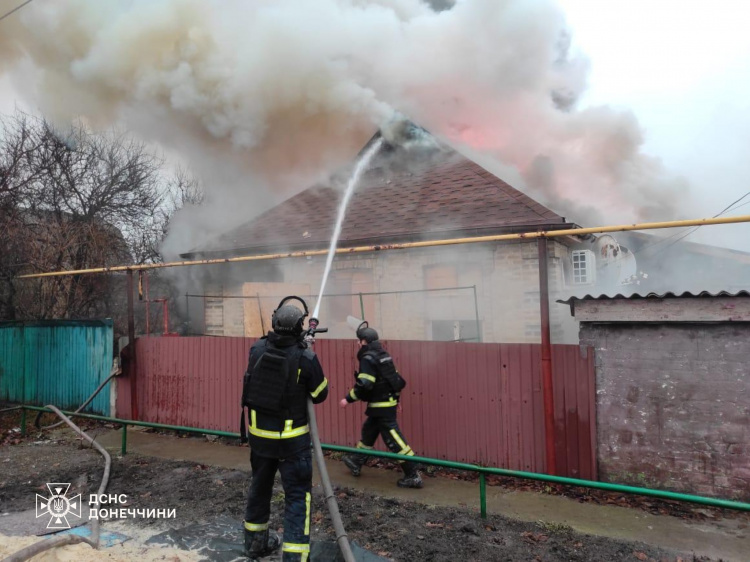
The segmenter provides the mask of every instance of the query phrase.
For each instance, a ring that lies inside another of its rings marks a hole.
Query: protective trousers
[[[394,453],[413,456],[414,454],[399,427],[396,417],[374,417],[368,416],[362,426],[361,441],[357,444],[357,448],[372,449],[377,439],[378,435],[382,436],[384,442],[390,451]],[[407,477],[414,476],[417,472],[417,464],[406,461],[399,461],[402,469]],[[356,463],[362,466],[368,459],[368,455],[352,455]]]
[[[264,457],[251,452],[252,479],[249,491],[245,515],[245,529],[252,533],[265,533],[268,527],[275,474],[279,469],[285,496],[284,531],[282,549],[284,562],[305,562],[309,559],[311,494],[312,482],[312,464],[311,451],[306,449],[292,457],[283,459]]]

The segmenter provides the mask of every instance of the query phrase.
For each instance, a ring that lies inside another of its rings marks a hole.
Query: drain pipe
[[[345,562],[356,562],[348,540],[348,537],[343,524],[326,466],[319,435],[316,419],[314,406],[312,400],[308,398],[308,416],[316,463],[319,470],[327,504],[336,535],[336,540],[344,558]]]
[[[23,562],[41,553],[54,548],[77,543],[86,543],[95,549],[99,549],[100,533],[99,518],[93,520],[91,538],[70,534],[60,537],[41,541],[24,548],[5,558],[0,562]],[[109,454],[104,448],[72,422],[67,416],[53,405],[45,406],[57,415],[79,435],[97,449],[105,457],[105,468],[94,506],[98,512],[99,498],[107,488],[111,467],[111,458]]]

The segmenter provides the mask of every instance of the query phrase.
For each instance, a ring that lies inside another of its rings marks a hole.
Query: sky
[[[590,63],[588,89],[580,105],[609,105],[633,111],[645,133],[647,153],[661,158],[670,172],[688,177],[693,187],[692,194],[707,217],[715,214],[750,191],[750,159],[744,154],[750,143],[750,35],[745,30],[750,8],[736,0],[606,0],[559,0],[573,33],[574,46],[586,54]],[[744,240],[750,239],[750,225],[707,226],[690,235],[689,240],[744,249]],[[0,112],[9,112],[16,106],[33,109],[0,74]],[[18,4],[20,0],[0,0],[0,12],[5,12]],[[750,214],[749,204],[728,214]],[[12,16],[0,26],[12,24]],[[750,202],[750,195],[742,203]]]
[[[632,109],[645,131],[647,152],[662,159],[669,170],[690,178],[696,196],[708,216],[715,214],[750,191],[750,159],[746,156],[750,141],[750,35],[746,30],[750,5],[732,0],[608,0],[602,3],[591,0],[559,0],[573,31],[574,42],[590,59],[589,87],[582,104],[605,104]],[[685,240],[712,243],[718,240],[739,249],[747,249],[745,241],[750,239],[750,227],[745,225],[703,227]],[[750,214],[750,204],[727,214]],[[750,196],[741,202],[750,202]]]

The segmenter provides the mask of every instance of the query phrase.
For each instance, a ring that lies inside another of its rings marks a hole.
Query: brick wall
[[[240,337],[245,336],[243,306],[243,299],[233,298],[205,298],[205,334],[216,336],[236,336]],[[222,285],[210,285],[205,288],[205,293],[216,296],[221,295],[242,295],[241,287],[229,287]]]
[[[596,355],[598,447],[599,476],[602,480],[750,501],[750,360],[750,323],[693,323],[646,324],[624,323],[601,324],[582,322],[580,333],[580,344],[594,346]]]
[[[457,284],[463,286],[477,285],[477,302],[483,341],[509,343],[540,343],[537,245],[535,241],[514,242],[403,250],[335,257],[332,276],[339,270],[358,269],[372,271],[372,292],[383,292],[422,289],[426,287],[426,270],[433,266],[456,265]],[[476,317],[473,290],[451,292],[364,296],[365,306],[374,312],[373,326],[377,327],[384,338],[431,340],[433,321],[461,320],[472,323]],[[549,264],[550,306],[553,343],[577,343],[577,326],[567,307],[554,302],[563,283],[562,261],[567,255],[567,247],[551,240],[548,245],[550,258]],[[218,299],[207,304],[207,332],[225,335],[242,335],[242,299]],[[305,281],[317,290],[324,269],[325,257],[315,257],[311,259],[290,259],[283,262],[284,280],[289,283]],[[326,308],[328,300],[324,299],[320,315],[330,330],[329,337],[339,338],[351,336],[351,329],[346,325],[345,318],[333,318]],[[220,288],[225,295],[242,295],[242,286]],[[352,315],[360,315],[356,297],[352,304]]]

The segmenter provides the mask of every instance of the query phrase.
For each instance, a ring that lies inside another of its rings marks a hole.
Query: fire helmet
[[[283,299],[273,313],[272,318],[272,328],[274,332],[280,335],[287,335],[298,336],[302,334],[304,318],[308,315],[306,303],[298,297],[290,296]],[[287,301],[293,299],[299,300],[305,308],[304,312],[299,308],[291,304],[286,304]]]
[[[359,340],[365,340],[368,344],[373,342],[379,339],[378,332],[374,329],[369,327],[368,321],[363,321],[359,326],[356,331],[356,335]]]

